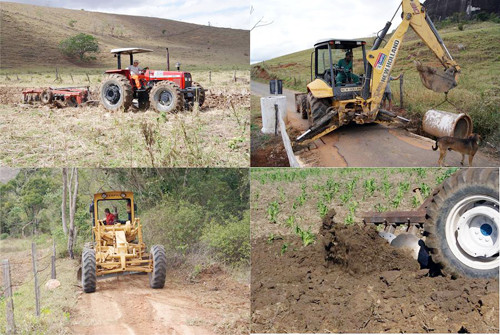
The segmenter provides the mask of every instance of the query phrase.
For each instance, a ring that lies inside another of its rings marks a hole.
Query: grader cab
[[[95,194],[93,202],[90,206],[90,212],[92,219],[92,242],[86,244],[82,253],[82,287],[84,292],[89,293],[96,291],[97,277],[112,274],[138,272],[144,272],[149,274],[149,280],[151,288],[164,288],[166,276],[166,258],[164,246],[154,245],[148,253],[146,245],[143,241],[141,220],[136,217],[136,206],[132,192],[114,191]]]

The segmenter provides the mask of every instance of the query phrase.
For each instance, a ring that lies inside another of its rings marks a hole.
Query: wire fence
[[[53,242],[52,249],[52,253],[42,256],[38,256],[36,249],[36,245],[33,241],[31,251],[31,261],[27,260],[17,261],[12,262],[8,259],[4,259],[2,263],[3,277],[3,289],[1,292],[1,296],[6,300],[6,334],[16,334],[16,327],[14,317],[14,309],[13,292],[15,288],[19,288],[22,286],[31,285],[32,280],[35,294],[35,304],[37,317],[40,317],[40,288],[49,278],[56,279],[55,263],[56,259],[56,255],[55,242]],[[22,273],[24,276],[24,280],[13,282],[11,277],[12,269],[17,270],[15,273]],[[26,272],[26,266],[31,263],[32,267],[32,274],[28,276],[23,274]],[[39,277],[45,273],[43,280],[39,281]],[[52,268],[50,272],[44,273],[50,268]],[[49,258],[50,256],[50,261],[46,262],[45,260]],[[23,271],[19,271],[22,267]]]

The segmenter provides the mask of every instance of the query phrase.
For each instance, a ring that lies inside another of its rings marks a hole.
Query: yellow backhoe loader
[[[90,206],[90,212],[92,219],[92,243],[87,243],[82,253],[82,260],[81,277],[83,291],[87,293],[95,292],[97,283],[97,277],[111,274],[137,272],[144,272],[149,274],[149,282],[151,287],[156,289],[164,287],[166,276],[167,261],[164,247],[160,245],[154,245],[148,253],[142,234],[142,227],[140,219],[136,217],[136,207],[133,192],[113,191],[95,194],[93,202]],[[98,219],[100,214],[103,219]]]
[[[356,40],[326,39],[315,44],[311,59],[311,81],[307,86],[307,99],[300,95],[296,96],[298,105],[306,108],[302,115],[309,119],[310,128],[298,137],[294,142],[305,144],[321,137],[348,123],[354,122],[358,124],[371,123],[406,122],[410,121],[388,111],[380,109],[380,105],[384,91],[390,79],[391,71],[395,63],[406,32],[410,26],[435,55],[443,66],[443,70],[432,68],[416,62],[417,67],[424,86],[436,92],[442,92],[446,93],[457,85],[457,77],[460,71],[460,67],[453,59],[427,13],[424,6],[417,0],[402,0],[391,21],[402,6],[402,21],[384,47],[380,46],[391,26],[391,22],[387,22],[384,28],[379,33],[370,51],[365,49],[366,41]],[[358,48],[361,48],[364,74],[358,77],[352,73],[352,66],[342,66],[337,61]]]

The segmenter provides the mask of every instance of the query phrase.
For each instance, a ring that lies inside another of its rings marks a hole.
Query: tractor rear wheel
[[[198,83],[197,82],[193,82],[192,84],[194,88],[199,88],[200,90],[199,94],[197,96],[196,95],[194,100],[196,103],[197,101],[200,108],[203,104],[205,100],[205,91],[204,91],[202,86]]]
[[[307,96],[307,105],[310,109],[310,113],[308,115],[309,126],[320,126],[315,123],[319,120],[326,114],[328,108],[331,107],[331,98],[315,98],[310,91]]]
[[[150,103],[154,110],[158,112],[177,112],[183,109],[184,103],[183,96],[178,85],[173,82],[169,81],[161,81],[156,84],[151,91],[149,97]]]
[[[44,89],[42,93],[41,94],[41,102],[44,104],[48,104],[52,103],[53,99],[53,94],[51,90],[47,89],[45,91]]]
[[[125,76],[118,74],[110,74],[104,78],[99,89],[100,101],[104,108],[110,111],[116,111],[122,108],[126,111],[132,104],[133,96],[133,90],[129,80]]]
[[[156,289],[163,288],[166,280],[167,262],[165,250],[163,246],[159,245],[154,245],[151,249],[150,255],[150,259],[152,259],[153,263],[153,271],[149,273],[149,280],[151,288]]]
[[[426,243],[434,262],[441,265],[443,273],[449,274],[453,277],[498,278],[500,261],[499,252],[499,193],[498,189],[499,177],[499,169],[465,169],[456,173],[445,181],[434,196],[427,210],[427,219],[424,227],[427,236]]]
[[[90,293],[95,292],[97,279],[96,276],[96,263],[95,250],[87,248],[84,248],[82,254],[82,286],[84,293]]]

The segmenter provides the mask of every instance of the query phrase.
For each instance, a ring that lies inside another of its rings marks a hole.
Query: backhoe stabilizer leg
[[[317,121],[315,125],[314,125],[301,135],[295,139],[297,143],[301,143],[307,140],[309,141],[313,141],[331,132],[339,127],[338,123],[335,122],[336,120],[337,111],[333,110],[327,114]]]

